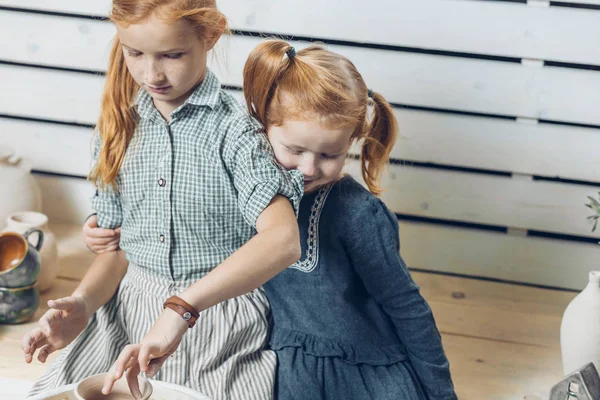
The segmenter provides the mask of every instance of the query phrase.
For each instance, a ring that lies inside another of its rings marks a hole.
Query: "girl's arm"
[[[127,269],[127,262],[122,251],[105,253],[97,256],[78,287],[71,296],[55,300],[50,300],[47,305],[51,308],[39,319],[38,326],[24,335],[21,346],[24,352],[25,362],[30,363],[38,350],[38,360],[44,363],[50,354],[65,347],[79,335],[87,325],[89,319],[96,310],[109,301],[114,294]]]
[[[87,309],[90,316],[110,300],[116,291],[127,270],[128,262],[123,251],[119,250],[99,254],[95,257],[94,261],[85,275],[80,284],[74,292],[72,296],[81,298],[85,300]]]
[[[183,292],[179,296],[199,311],[204,310],[223,301],[230,299],[251,291],[259,287],[284,269],[298,260],[301,252],[299,240],[299,234],[295,214],[288,199],[279,195],[274,198],[269,206],[262,212],[257,220],[256,227],[258,233],[249,241],[224,261],[216,268]]]
[[[409,359],[430,399],[434,400],[457,400],[450,373],[449,364],[443,349],[441,337],[437,328],[431,309],[420,293],[419,288],[412,278],[407,267],[399,254],[398,222],[396,216],[387,209],[379,199],[373,198],[352,218],[352,224],[346,228],[348,238],[346,245],[353,267],[363,282],[368,292],[381,306],[393,323],[400,339],[406,348]]]

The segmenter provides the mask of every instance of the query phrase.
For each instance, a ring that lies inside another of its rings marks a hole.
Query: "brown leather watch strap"
[[[193,327],[199,317],[199,312],[187,302],[177,296],[172,296],[166,300],[163,307],[165,308],[169,308],[180,314],[185,321],[189,323],[189,328]]]

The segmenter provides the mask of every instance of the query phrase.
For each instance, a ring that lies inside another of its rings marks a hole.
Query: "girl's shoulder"
[[[379,219],[390,219],[397,222],[395,214],[390,211],[382,200],[370,192],[350,175],[346,175],[334,184],[328,197],[327,202],[330,210],[333,209],[342,214],[335,217],[342,218],[352,224],[371,220],[372,218]]]
[[[221,121],[227,129],[239,132],[251,130],[258,131],[262,130],[261,125],[251,116],[246,107],[242,105],[238,99],[221,88],[220,93],[221,103],[219,113],[222,116]]]

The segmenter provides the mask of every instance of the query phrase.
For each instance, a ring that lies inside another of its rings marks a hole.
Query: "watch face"
[[[187,321],[190,320],[190,319],[192,316],[190,312],[185,312],[183,315],[183,319]]]

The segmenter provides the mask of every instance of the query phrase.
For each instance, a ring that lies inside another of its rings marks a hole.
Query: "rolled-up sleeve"
[[[110,185],[108,185],[101,187],[96,187],[95,193],[91,198],[91,204],[93,209],[97,214],[98,226],[102,228],[114,229],[121,226],[123,222],[123,218],[120,198],[114,187]],[[94,138],[93,153],[94,166],[96,165],[101,146],[100,140],[97,133]]]
[[[244,128],[237,130],[236,135],[229,135],[229,142],[226,147],[225,161],[232,177],[238,197],[238,204],[246,222],[253,227],[256,227],[256,222],[259,216],[277,194],[282,195],[289,199],[297,217],[297,215],[304,188],[304,179],[302,174],[297,170],[287,171],[276,162],[273,151],[265,134],[254,124],[247,124]]]

